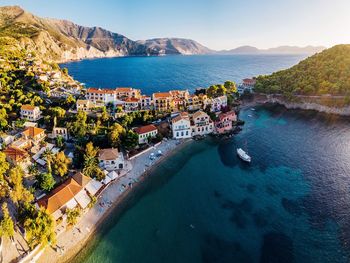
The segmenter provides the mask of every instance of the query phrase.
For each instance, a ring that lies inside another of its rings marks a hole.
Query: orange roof
[[[119,156],[119,154],[118,149],[114,148],[109,148],[107,149],[101,149],[98,154],[98,159],[103,160],[114,160],[118,158]]]
[[[128,102],[139,102],[139,99],[135,98],[127,98],[123,101]]]
[[[208,115],[206,113],[200,110],[196,112],[191,116],[194,118],[196,118],[202,115]]]
[[[133,91],[133,88],[129,87],[119,87],[114,90],[117,92],[129,92]]]
[[[26,136],[34,138],[35,137],[40,134],[45,132],[45,130],[40,128],[34,127],[29,127],[22,133]]]
[[[114,94],[115,92],[114,90],[108,89],[101,89],[93,88],[89,88],[88,90],[87,88],[87,93],[91,93],[104,94]]]
[[[51,214],[55,212],[76,196],[91,179],[80,173],[78,173],[72,177],[68,179],[62,184],[49,193],[50,194],[38,200],[37,203],[40,207],[43,207]]]
[[[33,111],[36,107],[31,105],[22,105],[21,108],[21,110]]]
[[[139,127],[134,130],[137,134],[143,134],[151,132],[157,130],[157,127],[155,125],[151,124],[149,125]]]
[[[9,159],[14,161],[17,162],[21,161],[28,157],[28,153],[25,151],[19,148],[13,147],[9,147],[4,150],[5,155],[9,158]]]
[[[155,93],[152,95],[156,98],[164,98],[171,97],[171,94],[168,92],[158,92],[160,93]]]

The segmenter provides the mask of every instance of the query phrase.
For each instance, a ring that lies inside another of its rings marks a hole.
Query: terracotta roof
[[[93,88],[89,88],[88,90],[87,88],[87,93],[91,93],[104,94],[114,94],[115,92],[115,90],[107,89],[101,89]]]
[[[208,115],[204,112],[199,110],[200,111],[195,112],[192,116],[194,118],[196,118],[202,115]]]
[[[123,101],[128,102],[139,102],[139,99],[135,98],[127,98]]]
[[[17,162],[21,161],[28,157],[28,153],[25,151],[19,148],[13,147],[9,147],[4,150],[5,155],[9,158],[9,159],[14,161]]]
[[[21,108],[21,110],[33,111],[36,107],[37,106],[27,105],[22,105]]]
[[[225,118],[229,116],[234,116],[237,114],[233,111],[229,111],[229,112],[219,114],[218,119],[219,117],[220,121]]]
[[[156,126],[152,124],[148,125],[139,127],[134,130],[137,134],[143,134],[151,132],[157,130]]]
[[[107,149],[101,149],[98,154],[98,159],[103,160],[114,160],[118,158],[119,156],[119,154],[118,149],[114,148],[109,148]]]
[[[133,91],[133,88],[129,87],[119,87],[114,90],[117,92],[129,92]]]
[[[83,188],[79,183],[72,178],[69,178],[62,184],[56,188],[52,191],[51,191],[49,195],[45,196],[37,201],[37,204],[41,207],[43,207],[51,214],[55,212],[62,207],[77,195]]]
[[[26,136],[34,138],[35,137],[40,134],[45,132],[45,130],[40,128],[34,127],[29,127],[22,133]]]
[[[164,98],[171,97],[171,94],[168,92],[162,92],[158,93],[154,93],[153,96],[156,98]]]
[[[86,176],[82,173],[81,172],[77,172],[77,173],[72,176],[72,177],[79,185],[83,187],[89,183],[92,179],[90,177]]]

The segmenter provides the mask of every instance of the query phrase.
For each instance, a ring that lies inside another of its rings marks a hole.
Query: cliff
[[[109,31],[99,27],[86,27],[64,20],[41,18],[30,13],[17,6],[0,7],[0,45],[4,40],[9,38],[15,42],[15,46],[19,48],[23,48],[29,51],[33,51],[39,56],[48,60],[59,62],[89,58],[106,57],[129,56],[140,55],[144,56],[170,54],[205,54],[210,52],[209,49],[192,40],[174,38],[156,39],[141,41],[134,41],[120,34]]]

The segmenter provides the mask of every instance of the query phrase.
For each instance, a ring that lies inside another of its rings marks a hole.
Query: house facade
[[[221,111],[222,108],[227,106],[227,96],[225,95],[215,98],[212,98],[211,101],[211,111],[213,112],[217,112]]]
[[[154,93],[153,96],[153,101],[154,109],[158,111],[166,112],[167,111],[171,111],[173,108],[173,98],[169,92],[163,92],[159,93]]]
[[[233,127],[233,122],[236,122],[237,120],[237,116],[235,112],[234,111],[230,111],[225,113],[220,113],[216,121],[215,122],[215,128],[217,133],[220,134],[222,134],[231,131]]]
[[[115,89],[116,98],[118,99],[133,98],[140,98],[141,96],[141,91],[139,89],[135,89],[130,87],[119,87]]]
[[[213,122],[208,115],[208,114],[202,111],[196,111],[192,116],[192,136],[200,135],[201,136],[209,134],[213,132],[214,130],[214,126]]]
[[[141,110],[150,110],[152,107],[152,98],[149,96],[144,95],[140,97],[139,102],[139,103]]]
[[[76,106],[77,110],[81,110],[85,112],[87,112],[91,110],[91,109],[95,107],[95,104],[89,100],[77,100],[76,102]]]
[[[171,120],[172,128],[172,132],[173,138],[178,139],[190,138],[192,137],[192,133],[191,124],[188,114],[189,113],[184,112],[175,117]]]
[[[142,126],[135,129],[133,130],[138,134],[138,138],[139,144],[143,144],[148,143],[149,138],[154,138],[157,136],[158,132],[158,131],[157,127],[152,124],[150,125]]]
[[[107,149],[101,149],[98,153],[99,166],[103,169],[110,171],[114,170],[123,169],[125,168],[125,160],[123,154],[120,152],[115,148],[109,148]]]
[[[123,108],[125,112],[131,112],[138,111],[139,109],[139,100],[140,99],[136,98],[130,97],[132,98],[128,98],[124,99],[124,101]]]
[[[41,112],[39,108],[40,107],[29,105],[22,105],[21,108],[20,113],[21,119],[25,119],[30,121],[34,121],[34,122],[40,119],[41,117]]]

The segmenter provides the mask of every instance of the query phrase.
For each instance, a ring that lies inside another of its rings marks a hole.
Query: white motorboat
[[[243,149],[239,148],[237,150],[238,157],[239,156],[243,161],[251,163],[249,162],[251,162],[251,158]]]

